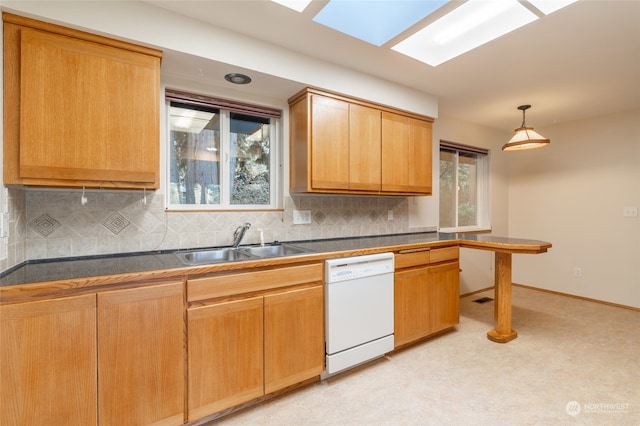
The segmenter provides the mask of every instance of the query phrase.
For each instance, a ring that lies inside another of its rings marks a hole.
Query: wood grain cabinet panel
[[[382,192],[403,193],[414,193],[431,194],[432,188],[432,178],[431,174],[432,168],[432,123],[390,112],[382,112]]]
[[[432,119],[418,115],[333,93],[308,88],[289,98],[290,112],[290,193],[325,193],[407,195],[431,195],[432,145]]]
[[[349,189],[353,191],[360,191],[379,192],[381,187],[381,112],[375,108],[354,104],[350,104],[349,109],[349,130],[350,134],[349,165]]]
[[[430,323],[429,306],[430,306],[428,286],[428,267],[408,270],[395,273],[394,290],[394,336],[395,346],[399,347],[411,342],[427,336],[430,332]]]
[[[263,296],[239,300],[222,302],[189,309],[187,314],[188,320],[188,420],[192,421],[202,417],[262,396],[264,391],[263,372]]]
[[[155,189],[159,187],[159,132],[160,52],[54,25],[5,14],[5,56],[18,62],[20,66],[5,65],[5,121],[9,124],[5,131],[5,183],[60,186]]]
[[[98,415],[100,425],[181,425],[184,421],[184,299],[182,281],[138,288],[98,293]]]
[[[46,424],[57,425],[96,425],[96,404],[97,392],[96,369],[96,294],[81,296],[0,306],[0,424],[4,426],[17,426]]]
[[[269,393],[303,381],[321,374],[324,369],[324,292],[322,284],[308,288],[298,289],[265,296],[264,304],[265,372],[265,394]]]
[[[394,335],[396,348],[403,346],[454,326],[459,323],[459,270],[458,247],[446,247],[448,248],[433,249],[427,252],[420,251],[396,255],[396,267],[394,289]],[[426,261],[421,265],[417,263],[424,252]]]
[[[455,325],[459,323],[459,262],[452,262],[446,264],[429,267],[428,273],[430,308],[430,328],[432,333],[440,331]]]
[[[313,141],[311,149],[311,188],[321,190],[330,189],[337,189],[348,190],[349,183],[349,104],[343,101],[325,97],[314,95],[311,98],[311,137]]]
[[[187,310],[188,348],[188,420],[192,421],[232,408],[260,397],[319,376],[324,369],[324,288],[322,282],[322,262],[287,267],[223,274],[188,280],[187,287],[189,306]],[[229,293],[233,286],[236,290],[235,294]],[[215,287],[223,287],[220,292]]]

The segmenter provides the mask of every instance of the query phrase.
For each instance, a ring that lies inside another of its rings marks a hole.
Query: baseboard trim
[[[512,283],[513,286],[515,286],[529,289],[544,292],[573,298],[586,301],[602,304],[625,309],[640,312],[640,308],[636,308],[636,307],[609,302],[597,299],[590,298],[557,291],[540,288],[517,283]]]
[[[492,287],[489,287],[463,294],[460,295],[460,298],[468,297],[469,296],[486,291],[494,289],[494,286],[490,286]]]

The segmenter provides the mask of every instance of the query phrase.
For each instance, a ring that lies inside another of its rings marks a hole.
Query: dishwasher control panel
[[[376,254],[351,257],[327,260],[325,271],[325,282],[330,283],[339,282],[394,272],[394,258],[393,253],[382,253]]]

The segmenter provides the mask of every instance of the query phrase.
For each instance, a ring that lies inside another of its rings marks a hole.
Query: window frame
[[[458,226],[458,217],[459,201],[457,192],[456,194],[456,209],[455,214],[456,222],[456,226],[450,227],[441,227],[440,216],[440,211],[438,214],[438,228],[440,232],[468,232],[491,231],[491,214],[490,210],[491,200],[490,169],[490,150],[445,140],[440,140],[439,149],[439,158],[438,165],[440,165],[442,150],[455,151],[456,157],[455,170],[456,180],[459,174],[458,169],[459,164],[458,159],[460,154],[471,155],[475,155],[479,160],[476,165],[477,173],[476,179],[477,183],[476,198],[476,224],[468,226]],[[440,178],[437,186],[440,194]]]
[[[166,87],[165,95],[166,136],[163,141],[166,155],[165,172],[166,176],[165,211],[266,211],[281,210],[282,200],[282,125],[283,117],[282,110],[276,108],[268,107],[174,89]],[[222,118],[220,128],[220,157],[219,164],[220,182],[220,204],[171,204],[171,128],[170,111],[172,101],[188,106],[218,109]],[[269,204],[232,204],[231,195],[230,156],[231,140],[230,117],[232,113],[269,119],[270,134],[269,155]]]

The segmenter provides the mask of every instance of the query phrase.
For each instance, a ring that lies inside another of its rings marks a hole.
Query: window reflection
[[[170,153],[170,173],[171,193],[170,200],[172,204],[220,204],[220,114],[219,110],[182,105],[172,102],[170,108],[170,139],[172,146]]]
[[[272,202],[271,143],[274,123],[272,119],[201,106],[171,102],[169,107],[170,125],[170,204],[176,205],[263,206],[270,206]]]

